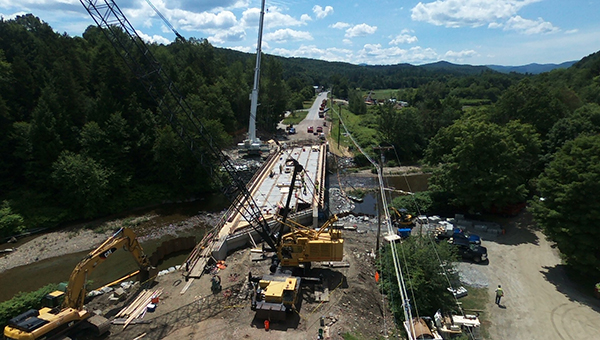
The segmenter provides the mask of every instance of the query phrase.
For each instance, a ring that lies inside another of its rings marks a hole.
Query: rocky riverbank
[[[218,221],[220,214],[212,213],[203,213],[175,223],[164,224],[156,223],[158,215],[145,215],[134,218],[120,219],[105,222],[93,229],[89,229],[79,226],[43,234],[14,247],[14,251],[0,257],[0,273],[13,268],[29,264],[46,259],[93,249],[97,247],[122,226],[131,227],[136,233],[140,242],[161,238],[167,235],[177,235],[193,228],[212,226]]]

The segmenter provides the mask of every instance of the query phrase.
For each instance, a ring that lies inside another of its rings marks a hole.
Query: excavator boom
[[[96,329],[100,334],[108,329],[106,319],[99,316],[92,316],[84,307],[84,300],[86,295],[85,284],[89,276],[93,270],[115,252],[122,248],[130,252],[140,266],[140,273],[146,273],[147,277],[155,277],[156,269],[152,267],[133,231],[127,228],[121,228],[98,247],[85,256],[76,266],[70,277],[62,306],[54,305],[37,310],[32,309],[10,320],[4,330],[5,339],[23,340],[52,338],[85,320]],[[48,294],[52,300],[64,294],[59,291]]]
[[[83,260],[79,262],[71,274],[68,285],[63,306],[81,310],[83,306],[86,293],[84,285],[91,272],[111,255],[119,249],[122,248],[130,252],[140,267],[142,278],[147,279],[153,269],[141,246],[132,230],[128,228],[121,228],[116,232],[97,248],[89,253]]]

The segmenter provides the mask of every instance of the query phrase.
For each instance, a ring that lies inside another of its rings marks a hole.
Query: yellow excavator
[[[12,340],[49,339],[65,333],[76,326],[80,326],[85,321],[85,326],[92,328],[98,335],[107,332],[110,325],[107,319],[98,315],[94,315],[84,308],[84,300],[86,296],[85,284],[91,272],[111,255],[121,248],[131,253],[139,265],[141,278],[143,281],[156,276],[156,268],[152,267],[133,231],[127,228],[121,228],[97,248],[89,253],[75,268],[70,276],[66,292],[58,291],[50,293],[44,297],[43,302],[44,307],[39,310],[32,309],[10,320],[4,330],[5,339]]]
[[[398,227],[413,227],[414,225],[414,220],[416,218],[412,215],[407,213],[406,209],[400,209],[400,211],[391,205],[390,207],[395,213],[397,217],[393,219],[396,224],[398,224],[397,228]]]

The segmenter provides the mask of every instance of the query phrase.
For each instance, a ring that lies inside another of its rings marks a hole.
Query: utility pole
[[[376,241],[376,254],[379,254],[380,239],[381,223],[381,215],[384,209],[388,208],[382,206],[382,198],[383,192],[379,193],[377,202],[378,204],[378,225]],[[380,146],[377,147],[373,147],[374,150],[380,151],[379,166],[380,167],[382,176],[384,175],[383,168],[383,152],[394,148],[391,146],[384,147]],[[387,221],[390,222],[392,221]]]
[[[338,118],[338,136],[337,140],[338,148],[341,152],[340,140],[341,130],[341,121],[342,113],[341,104],[342,103],[338,104],[339,111]]]

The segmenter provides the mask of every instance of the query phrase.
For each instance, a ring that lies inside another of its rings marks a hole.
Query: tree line
[[[558,183],[567,179],[588,185],[596,172],[593,162],[580,159],[578,155],[591,155],[600,129],[600,56],[596,52],[569,68],[536,75],[502,74],[485,68],[440,63],[423,67],[409,65],[365,66],[297,58],[263,57],[258,118],[259,135],[271,136],[285,111],[302,108],[302,102],[313,97],[315,85],[332,89],[335,96],[349,100],[352,111],[363,118],[365,146],[387,143],[395,146],[400,162],[420,161],[435,167],[429,197],[421,197],[433,207],[443,205],[474,212],[487,211],[530,200],[537,220],[542,226],[556,230],[555,239],[566,239],[579,234],[558,230],[563,221],[572,223],[574,208],[587,207],[579,218],[595,222],[598,209],[590,209],[597,191],[576,191],[571,183]],[[170,198],[188,197],[215,189],[163,118],[155,114],[156,107],[98,28],[90,25],[80,38],[58,33],[31,13],[11,20],[0,20],[0,161],[0,234],[7,234],[24,227],[51,226],[78,218],[89,218]],[[148,45],[220,146],[225,148],[241,138],[248,121],[254,62],[254,55],[214,47],[204,39],[178,40],[168,45]],[[400,109],[391,102],[366,108],[361,90],[396,88],[395,99],[409,102],[409,107]],[[583,256],[583,248],[573,249],[571,261],[600,262],[600,252],[593,248]],[[585,224],[581,238],[595,234],[596,223]],[[551,188],[573,189],[572,197]],[[583,199],[585,203],[563,200],[567,197]]]
[[[0,22],[0,202],[4,202],[0,219],[0,236],[16,232],[24,226],[31,227],[53,226],[68,220],[93,217],[167,199],[187,197],[214,190],[211,183],[165,120],[157,114],[155,105],[142,88],[98,27],[89,26],[80,38],[54,32],[50,26],[32,14]],[[221,147],[229,147],[233,141],[242,139],[248,122],[250,107],[249,95],[253,81],[254,58],[251,54],[232,60],[202,39],[191,39],[166,45],[149,44],[149,48],[175,83],[194,112],[204,124]],[[282,65],[278,59],[265,56],[262,65],[258,126],[259,134],[271,136],[285,111],[302,107],[302,102],[314,96],[313,83],[308,79],[284,79]]]
[[[434,81],[416,89],[400,89],[396,97],[410,102],[410,107],[399,109],[390,103],[370,108],[365,121],[377,121],[378,139],[370,143],[388,143],[395,146],[401,162],[420,162],[434,169],[430,182],[430,190],[415,197],[430,211],[480,213],[490,212],[511,213],[513,207],[526,201],[537,223],[557,245],[568,265],[578,273],[600,275],[600,245],[593,241],[600,235],[600,193],[597,189],[600,177],[600,84],[597,80],[600,75],[600,51],[584,58],[568,69],[555,70],[535,76],[514,75],[506,77],[489,73],[453,79],[445,82]],[[416,212],[411,199],[400,198],[394,203]],[[485,100],[483,105],[469,105],[478,97]],[[492,87],[480,86],[484,81],[497,84]],[[395,161],[396,155],[390,152],[386,157]]]

